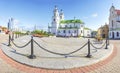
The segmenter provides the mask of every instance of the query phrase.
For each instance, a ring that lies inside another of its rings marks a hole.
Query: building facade
[[[115,8],[114,6],[111,6],[110,10],[109,21],[109,38],[116,39],[120,39],[120,10]]]
[[[108,38],[109,28],[107,24],[105,22],[105,25],[100,27],[97,32],[97,37],[106,38]]]
[[[94,38],[96,37],[97,33],[97,31],[92,31],[91,33],[91,37]]]
[[[85,26],[84,31],[84,37],[92,37],[91,32],[92,34],[92,30],[90,28],[86,28]]]
[[[75,19],[71,20],[64,20],[64,14],[62,10],[61,9],[60,14],[57,7],[55,5],[55,8],[53,12],[52,21],[51,26],[48,26],[48,32],[55,35],[56,36],[64,36],[62,37],[67,36],[83,36],[84,24],[81,20],[73,18]]]

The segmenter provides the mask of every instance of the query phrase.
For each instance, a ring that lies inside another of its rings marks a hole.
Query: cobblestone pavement
[[[101,62],[94,65],[89,66],[87,67],[79,68],[64,70],[53,70],[39,69],[39,71],[35,70],[35,68],[26,67],[18,63],[14,62],[9,59],[7,60],[9,61],[4,61],[6,60],[2,58],[4,57],[0,57],[0,73],[24,73],[23,71],[30,73],[84,73],[88,72],[93,73],[120,73],[120,61],[119,63],[120,59],[120,52],[119,54],[120,50],[120,46],[119,43],[120,45],[120,40],[111,40],[110,42],[114,44],[116,46],[113,48],[117,51],[112,52],[114,53],[104,61]],[[1,35],[0,36],[0,43],[7,41],[7,37],[9,36]],[[10,60],[12,63],[9,63]],[[29,70],[29,72],[27,71],[25,70]]]
[[[25,73],[21,71],[16,69],[17,68],[14,68],[10,65],[6,63],[3,59],[0,58],[0,73]],[[8,35],[6,35],[0,34],[0,43],[7,42],[8,40]]]
[[[102,46],[104,47],[98,50],[97,48],[97,50],[95,49],[91,46],[91,50],[92,58],[86,58],[86,56],[88,53],[88,45],[86,45],[87,41],[87,37],[86,39],[84,38],[51,38],[45,37],[47,38],[42,38],[43,40],[42,42],[40,38],[38,38],[34,37],[34,40],[38,42],[41,46],[41,44],[44,45],[45,49],[55,52],[60,53],[58,52],[63,53],[68,53],[76,50],[82,46],[83,46],[84,43],[85,47],[78,51],[70,55],[69,54],[67,58],[65,58],[65,56],[58,55],[49,53],[46,51],[42,49],[37,45],[34,42],[34,54],[36,57],[36,59],[32,60],[27,57],[28,56],[30,55],[30,43],[28,46],[21,48],[14,47],[13,43],[11,47],[9,47],[5,45],[0,45],[2,46],[1,48],[3,52],[11,58],[21,63],[29,65],[35,67],[45,68],[50,69],[66,69],[75,68],[91,65],[96,63],[100,61],[105,59],[106,57],[110,56],[113,50],[113,46],[111,44],[109,45],[107,50],[106,51],[105,46]],[[16,43],[16,44],[20,46],[20,45],[24,45],[25,44],[30,40],[30,36],[23,36],[25,37],[21,37],[13,41]],[[104,40],[102,44],[94,44],[95,43],[97,42],[93,42],[93,45],[97,46],[97,47],[101,46],[105,44],[105,42]],[[91,41],[92,43],[92,38]],[[70,44],[73,43],[75,44]],[[44,41],[46,42],[43,42]],[[12,47],[12,50],[11,48]]]
[[[111,40],[111,43],[114,43],[115,47],[114,49],[117,49],[117,52],[115,57],[107,64],[95,70],[90,72],[91,73],[120,73],[120,40]]]

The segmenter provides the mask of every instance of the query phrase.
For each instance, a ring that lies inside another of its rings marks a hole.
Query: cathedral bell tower
[[[114,28],[114,24],[115,18],[114,20],[115,16],[115,7],[112,5],[110,9],[109,22],[109,27],[110,29],[108,30],[113,30]]]
[[[57,8],[57,7],[56,5],[53,11],[52,21],[51,25],[52,23],[51,33],[57,35],[57,31],[59,24],[60,21],[59,12]]]
[[[60,15],[60,20],[64,20],[64,14],[62,9],[61,8]]]

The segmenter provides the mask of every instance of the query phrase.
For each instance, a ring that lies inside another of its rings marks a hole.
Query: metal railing
[[[65,54],[61,53],[54,52],[44,48],[45,47],[43,47],[38,43],[34,40],[34,41],[39,47],[45,51],[46,51],[53,54],[59,55],[63,55],[64,56],[72,54],[80,50],[86,46],[87,44],[88,43],[84,44],[81,48],[78,48],[78,49],[71,52]]]
[[[9,42],[8,46],[12,46],[10,42],[12,42],[14,46],[16,46],[18,48],[23,48],[30,44],[31,42],[31,53],[29,57],[31,59],[37,58],[36,57],[34,54],[34,43],[38,45],[39,48],[47,52],[57,55],[59,55],[67,57],[67,56],[77,52],[84,48],[87,44],[88,46],[88,53],[86,57],[91,58],[92,55],[90,54],[93,53],[97,52],[97,49],[101,49],[102,48],[106,45],[105,49],[108,49],[107,45],[108,47],[108,41],[106,38],[106,42],[102,45],[100,46],[102,47],[97,47],[90,42],[90,39],[88,39],[88,42],[84,44],[84,45],[77,49],[71,52],[67,53],[60,53],[51,51],[43,47],[37,42],[33,39],[33,36],[31,36],[31,40],[29,41],[27,41],[29,42],[24,45],[20,46],[15,43],[13,39],[12,41],[10,34],[9,36]],[[96,50],[93,52],[91,52],[91,50]],[[91,49],[91,45],[92,47],[95,49]]]

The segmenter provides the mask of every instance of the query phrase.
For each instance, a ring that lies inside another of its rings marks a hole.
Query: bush
[[[48,33],[48,32],[41,30],[35,30],[32,32],[33,36],[40,37],[46,37],[51,36],[53,35]]]

